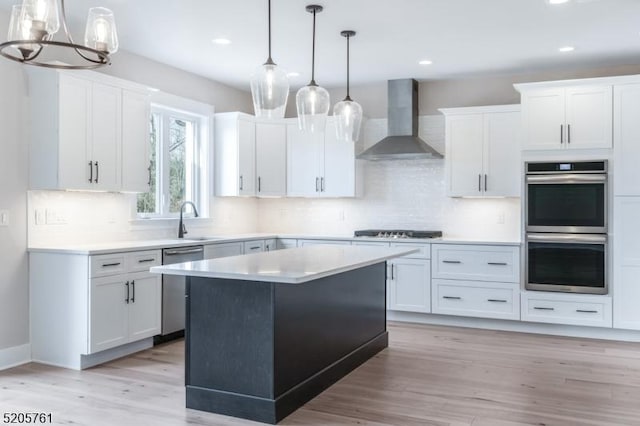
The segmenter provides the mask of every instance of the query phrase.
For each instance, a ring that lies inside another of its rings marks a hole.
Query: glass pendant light
[[[119,49],[118,40],[113,13],[108,9],[101,7],[94,7],[89,10],[85,33],[85,46],[89,47],[96,50],[104,52],[114,53]]]
[[[347,142],[354,142],[358,140],[359,136],[362,119],[362,106],[350,98],[350,80],[349,76],[350,72],[350,58],[349,39],[357,34],[354,31],[346,30],[339,33],[347,39],[347,91],[345,99],[335,104],[333,112],[336,122],[337,140]]]
[[[315,81],[315,43],[316,21],[316,14],[322,11],[324,7],[317,5],[308,5],[305,10],[313,14],[313,33],[312,56],[312,72],[310,84],[298,90],[296,97],[296,101],[299,127],[302,131],[313,132],[320,132],[325,131],[326,119],[330,106],[330,97],[327,90],[317,85]]]
[[[261,118],[284,118],[286,106],[289,93],[289,82],[286,72],[275,64],[271,56],[271,0],[268,0],[268,45],[269,53],[266,62],[256,70],[251,79],[251,89],[254,107],[255,116]]]

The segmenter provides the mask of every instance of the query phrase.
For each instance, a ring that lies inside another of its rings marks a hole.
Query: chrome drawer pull
[[[155,261],[155,259],[153,258],[151,259],[142,259],[137,262],[141,263],[146,263]]]
[[[461,261],[453,260],[444,260],[441,262],[449,264],[459,264],[463,263]]]
[[[488,265],[499,266],[506,266],[509,265],[505,262],[488,262]]]
[[[534,307],[535,310],[553,311],[556,309],[549,307]]]
[[[443,296],[443,299],[457,300],[461,300],[461,297],[447,296]]]
[[[595,313],[593,314],[600,313],[596,310],[587,310],[577,309],[576,312],[581,313]]]
[[[501,299],[487,299],[489,303],[490,302],[507,303],[507,300]]]
[[[121,265],[121,263],[119,262],[116,263],[102,264],[102,267],[113,267]]]

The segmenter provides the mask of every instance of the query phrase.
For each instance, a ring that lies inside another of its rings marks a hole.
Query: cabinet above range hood
[[[429,159],[440,159],[444,157],[426,142],[418,137],[418,82],[412,79],[388,80],[388,136],[367,149],[357,156],[358,159],[369,160]]]

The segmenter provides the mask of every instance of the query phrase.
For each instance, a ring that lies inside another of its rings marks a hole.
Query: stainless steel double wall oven
[[[608,294],[608,243],[607,239],[608,221],[608,188],[607,161],[581,161],[577,162],[526,162],[525,190],[526,268],[525,289],[532,290],[598,294]]]

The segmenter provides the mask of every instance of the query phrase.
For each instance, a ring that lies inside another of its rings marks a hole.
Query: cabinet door
[[[148,192],[150,188],[150,166],[149,149],[150,137],[149,122],[150,118],[149,99],[146,94],[124,90],[122,94],[122,190],[128,192]]]
[[[268,240],[264,240],[264,251],[269,252],[267,251],[272,251],[280,249],[279,248],[277,243],[277,239],[266,239]]]
[[[483,180],[484,195],[491,196],[520,197],[521,171],[521,162],[519,134],[520,130],[520,112],[506,112],[504,113],[490,113],[484,114],[484,151],[483,156],[484,162],[483,169],[484,173]]]
[[[447,151],[446,155],[448,179],[448,191],[450,196],[475,196],[482,195],[482,188],[483,172],[482,168],[483,154],[483,114],[452,115],[446,118],[446,137]]]
[[[577,149],[612,148],[613,128],[613,98],[611,86],[590,86],[586,87],[566,88],[566,114],[567,134],[566,139],[568,148]]]
[[[94,185],[89,179],[94,171],[89,165],[91,158],[91,135],[90,126],[91,85],[89,81],[72,77],[61,73],[59,83],[59,148],[58,159],[59,163],[58,174],[59,178],[58,187],[62,189],[87,189]]]
[[[337,140],[335,120],[328,120],[324,137],[324,154],[321,160],[321,170],[324,170],[320,177],[320,195],[324,197],[355,197],[355,144]]]
[[[563,149],[564,147],[566,129],[565,122],[565,98],[564,89],[558,88],[559,89],[537,90],[523,93],[522,98],[523,144],[523,149],[540,150],[548,150]]]
[[[297,124],[287,124],[287,195],[295,197],[315,197],[319,195],[320,174],[318,168],[320,154],[320,150],[323,145],[323,134],[306,133],[299,130]]]
[[[613,286],[614,320],[614,328],[618,328],[640,330],[640,237],[640,225],[638,221],[640,214],[640,197],[615,197],[614,244],[613,256],[614,262]]]
[[[128,343],[129,339],[128,328],[128,302],[129,295],[127,285],[128,279],[124,274],[92,279],[91,281],[89,341],[90,352],[93,353]]]
[[[388,309],[390,310],[427,313],[431,311],[430,292],[430,265],[428,260],[398,258],[389,262],[390,270],[388,273],[387,288],[388,294]]]
[[[161,275],[153,274],[144,272],[128,276],[131,281],[130,284],[129,323],[129,341],[135,341],[160,334],[161,330]]]
[[[255,124],[247,120],[238,120],[238,159],[239,195],[244,196],[253,196],[257,193],[255,186],[256,182],[255,169],[256,165],[255,158]]]
[[[257,196],[282,196],[286,195],[286,174],[287,164],[286,159],[287,153],[286,142],[286,125],[276,123],[272,124],[260,123],[256,123],[256,158],[257,192]]]
[[[615,87],[614,127],[615,131],[615,143],[614,147],[615,161],[614,195],[636,196],[640,194],[640,169],[638,165],[640,158],[640,84],[629,84]]]
[[[94,188],[106,190],[120,190],[121,182],[120,174],[121,160],[120,153],[122,130],[122,103],[121,90],[115,87],[96,83],[92,84],[91,109],[92,152],[91,157],[94,163]]]

